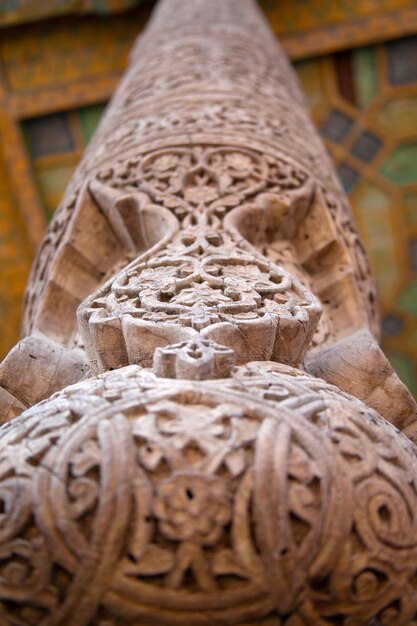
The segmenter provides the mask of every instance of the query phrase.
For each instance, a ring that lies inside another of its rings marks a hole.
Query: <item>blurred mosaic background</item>
[[[349,198],[377,280],[382,314],[383,346],[396,370],[417,396],[417,2],[404,0],[293,0],[261,0],[261,5],[292,60],[302,82],[311,114],[332,156]],[[144,25],[155,2],[135,0],[100,0],[68,1],[0,0],[0,318],[1,322],[0,359],[18,339],[22,295],[33,255],[51,216],[125,66],[132,40]]]

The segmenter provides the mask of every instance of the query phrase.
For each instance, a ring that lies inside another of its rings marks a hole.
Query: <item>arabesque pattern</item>
[[[417,75],[413,61],[417,47],[416,34],[401,39],[300,62],[296,66],[304,88],[313,118],[331,155],[353,208],[355,220],[364,243],[377,284],[382,326],[383,345],[394,367],[413,393],[417,395],[416,338],[417,301],[416,294],[417,246],[417,185],[416,150]]]
[[[2,483],[1,494],[6,505],[1,560],[8,609],[2,607],[7,620],[26,618],[28,624],[109,624],[154,623],[159,625],[204,624],[208,615],[229,624],[265,623],[290,625],[296,616],[300,624],[333,624],[332,615],[337,614],[344,624],[368,624],[375,615],[385,624],[409,624],[417,611],[415,576],[417,546],[414,510],[417,505],[417,461],[413,445],[362,403],[323,382],[276,364],[259,363],[243,368],[219,387],[217,382],[192,383],[160,379],[134,365],[78,384],[25,413],[17,430],[12,424],[3,429],[0,463]],[[348,499],[356,503],[354,508],[345,507]]]
[[[378,323],[373,281],[345,197],[303,107],[300,91],[286,60],[252,0],[163,0],[133,51],[131,64],[53,219],[34,266],[26,297],[26,336],[0,364],[0,523],[0,615],[7,624],[52,626],[197,626],[213,622],[238,626],[374,626],[410,626],[417,622],[417,498],[416,405],[377,345]]]

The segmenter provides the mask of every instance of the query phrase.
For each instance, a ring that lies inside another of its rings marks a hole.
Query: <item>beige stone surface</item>
[[[192,626],[212,624],[248,626],[411,626],[417,623],[417,485],[416,404],[379,349],[374,284],[343,191],[307,115],[295,76],[253,0],[161,0],[147,29],[135,45],[129,67],[55,215],[34,266],[27,290],[24,337],[0,365],[0,478],[0,624],[24,626]]]

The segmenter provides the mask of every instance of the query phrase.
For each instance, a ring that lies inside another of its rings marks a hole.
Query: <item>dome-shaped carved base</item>
[[[4,624],[57,626],[208,625],[358,625],[373,624],[410,625],[417,611],[417,462],[414,447],[390,425],[359,402],[325,383],[288,367],[265,363],[239,368],[232,379],[200,382],[165,380],[133,365],[74,385],[30,410],[2,429],[0,460],[1,483],[0,612]]]

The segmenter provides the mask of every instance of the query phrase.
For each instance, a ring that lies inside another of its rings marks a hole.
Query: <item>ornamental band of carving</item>
[[[0,619],[5,626],[193,626],[212,624],[246,626],[412,626],[417,623],[417,491],[416,404],[378,346],[378,321],[374,286],[345,196],[307,114],[293,73],[253,0],[161,0],[149,25],[133,49],[130,65],[54,217],[32,271],[25,303],[24,337],[0,366]]]

